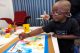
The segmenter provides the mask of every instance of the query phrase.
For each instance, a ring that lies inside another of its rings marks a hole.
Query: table
[[[13,34],[12,34],[10,38],[8,38],[0,37],[0,45],[3,45],[1,46],[0,47],[0,53],[2,53],[13,44],[18,40],[19,40],[17,35],[13,35],[16,33]],[[48,36],[48,45],[49,53],[60,53],[59,50],[58,43],[57,42],[57,38],[50,36]],[[30,30],[35,30],[36,28],[40,28],[38,27],[30,27]],[[15,32],[18,33],[20,33],[24,31],[20,29]]]

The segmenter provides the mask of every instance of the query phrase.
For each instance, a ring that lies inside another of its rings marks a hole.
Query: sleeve
[[[54,24],[51,22],[50,21],[47,25],[42,27],[43,31],[47,33],[51,32],[55,32],[53,31],[54,29]]]
[[[72,30],[71,30],[74,35],[80,36],[80,28],[78,22],[76,20],[72,20],[74,21],[72,25]]]

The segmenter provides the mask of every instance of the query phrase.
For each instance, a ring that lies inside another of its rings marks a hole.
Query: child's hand
[[[24,39],[30,36],[27,35],[29,34],[24,33],[20,33],[22,34],[19,34],[19,39],[23,40]]]
[[[39,16],[45,20],[49,20],[49,15],[47,14],[45,15],[44,15]]]

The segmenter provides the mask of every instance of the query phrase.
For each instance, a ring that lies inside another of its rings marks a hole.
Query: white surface
[[[30,27],[30,30],[34,30],[42,27]]]
[[[8,27],[8,23],[6,21],[2,20],[0,20],[0,26],[1,28],[5,28]]]
[[[18,50],[22,50],[22,53],[27,53],[25,52],[27,48],[28,51],[28,48],[32,49],[32,52],[30,53],[44,53],[45,41],[45,36],[43,36],[39,35],[41,36],[36,36],[27,38],[23,41],[21,41],[18,42],[15,47],[13,46],[8,52],[10,53],[14,53]],[[26,43],[27,42],[23,42],[25,41],[29,41],[31,43],[30,47],[28,44],[25,45],[21,45]],[[35,38],[41,38],[39,41],[39,39],[35,41],[33,39]],[[44,45],[42,46],[37,46],[40,44]],[[33,41],[33,42],[32,43],[32,41]],[[13,48],[14,47],[14,50]],[[24,48],[25,48],[25,49],[24,50]]]
[[[4,17],[5,18],[12,18],[10,19],[14,20],[14,16],[13,7],[12,0],[0,0],[0,18]]]
[[[25,30],[21,29],[18,29],[15,33],[10,36],[10,38],[5,38],[5,37],[0,35],[0,48],[2,48],[4,46],[17,37],[19,36],[16,34],[19,34]],[[35,29],[40,27],[30,27],[30,30],[34,30]]]
[[[5,36],[0,36],[0,48],[4,47],[4,46],[10,42],[17,37],[19,36],[12,34],[14,35],[12,35],[8,38],[3,37]]]
[[[60,53],[59,50],[58,41],[57,43],[57,38],[51,36],[51,37],[53,44],[54,49],[55,53]]]
[[[14,20],[14,16],[13,7],[12,0],[0,0],[0,18],[9,18],[13,20]],[[3,27],[6,27],[7,25],[7,23],[3,22],[0,21],[0,25],[2,24]],[[0,26],[0,27],[1,27],[2,26]]]
[[[24,32],[23,27],[19,27],[17,28],[18,30],[13,34],[19,34],[23,32]],[[39,27],[30,27],[30,31],[34,30],[38,28],[41,28]]]
[[[8,43],[15,38],[19,36],[13,34],[13,36],[12,34],[10,38],[8,38],[0,37],[0,45],[3,45],[1,46],[0,47],[0,48],[4,46],[4,45]],[[51,36],[51,37],[53,44],[55,53],[60,53],[59,50],[57,39],[57,38]],[[30,27],[30,30],[34,30],[38,28],[41,28],[39,27]],[[20,33],[24,31],[21,29],[19,29],[19,31],[18,29],[16,33]]]

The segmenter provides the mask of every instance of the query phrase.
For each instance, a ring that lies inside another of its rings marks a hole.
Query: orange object
[[[44,45],[40,43],[39,46],[43,46]]]
[[[5,32],[7,33],[10,33],[12,29],[11,28],[8,28],[8,30],[7,28]]]

